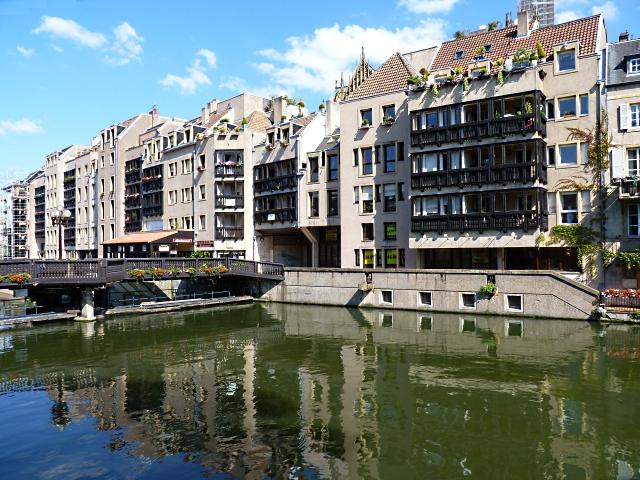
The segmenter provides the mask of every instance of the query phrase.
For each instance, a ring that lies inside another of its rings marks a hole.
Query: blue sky
[[[0,86],[0,183],[19,177],[42,165],[46,154],[73,143],[86,144],[103,128],[157,105],[161,114],[185,118],[197,116],[202,106],[212,98],[227,98],[244,89],[263,95],[287,93],[304,99],[312,111],[322,99],[328,97],[342,70],[347,74],[357,60],[362,45],[374,67],[395,51],[409,51],[434,45],[461,29],[474,29],[493,20],[504,20],[506,11],[516,11],[516,0],[499,1],[455,0],[370,0],[363,2],[324,0],[320,2],[280,0],[273,2],[247,0],[238,2],[206,1],[199,2],[64,0],[0,0],[0,57],[3,65]],[[640,6],[638,0],[594,0],[556,0],[556,17],[563,21],[603,11],[611,40],[625,29],[640,37]]]

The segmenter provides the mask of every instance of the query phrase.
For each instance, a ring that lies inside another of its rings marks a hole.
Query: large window
[[[581,116],[585,116],[589,114],[589,95],[587,94],[583,94],[579,96],[580,102],[580,114]]]
[[[392,212],[396,211],[396,201],[397,197],[396,190],[396,184],[383,184],[384,206],[384,212]]]
[[[394,143],[389,145],[383,145],[384,157],[384,172],[387,173],[396,172],[396,148]]]
[[[640,74],[640,58],[633,58],[628,61],[628,74]]]
[[[630,205],[627,212],[628,232],[628,237],[636,237],[640,236],[640,228],[639,223],[640,213],[640,209],[638,205]]]
[[[578,193],[560,193],[561,215],[561,223],[566,224],[574,224],[578,223]]]
[[[367,186],[361,186],[362,193],[361,191],[362,201],[362,213],[374,213],[374,204],[373,185]]]
[[[362,175],[373,175],[373,151],[370,147],[368,148],[362,148]]]
[[[360,121],[362,126],[367,126],[372,125],[373,121],[372,114],[372,109],[364,109],[360,111]]]
[[[309,160],[309,182],[312,183],[317,183],[319,180],[319,161],[318,157],[310,157]]]
[[[627,175],[632,177],[640,175],[640,148],[627,149]]]
[[[328,160],[328,168],[327,173],[328,177],[327,180],[330,181],[337,180],[339,173],[339,163],[337,154],[331,154],[327,156]]]
[[[395,118],[396,114],[395,109],[395,105],[387,105],[382,107],[383,117],[383,121],[387,122],[388,121],[393,121]]]
[[[339,209],[338,190],[327,190],[328,207],[327,214],[329,216],[337,216],[339,213]]]
[[[630,110],[630,127],[633,128],[639,128],[640,126],[640,104],[631,104],[629,108]]]
[[[312,217],[319,217],[319,192],[315,191],[316,192],[309,192],[309,216]]]
[[[396,240],[397,238],[397,227],[396,222],[385,222],[384,224],[385,240]]]
[[[374,224],[372,223],[362,223],[362,240],[365,241],[373,241],[374,239]]]
[[[559,165],[576,165],[578,162],[578,147],[575,143],[573,144],[559,145]]]
[[[558,52],[557,57],[557,61],[558,71],[562,72],[567,71],[575,70],[576,66],[575,49],[572,49],[564,51]]]
[[[576,97],[574,96],[569,97],[559,98],[558,100],[559,116],[565,118],[577,116],[576,115],[577,110],[576,105]]]

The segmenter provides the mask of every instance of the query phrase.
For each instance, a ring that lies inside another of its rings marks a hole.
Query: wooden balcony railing
[[[221,227],[216,227],[216,232],[215,234],[217,239],[226,240],[226,239],[239,240],[244,239],[244,228],[241,226],[223,226]]]

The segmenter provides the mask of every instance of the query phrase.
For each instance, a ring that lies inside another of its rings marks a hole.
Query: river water
[[[350,309],[272,304],[156,316],[123,318],[90,324],[62,324],[0,333],[0,478],[42,479],[87,478],[230,478],[555,479],[640,479],[640,328],[575,322]]]

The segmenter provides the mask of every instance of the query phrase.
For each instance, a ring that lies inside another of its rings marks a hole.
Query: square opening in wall
[[[523,328],[522,327],[522,322],[506,322],[506,335],[510,337],[522,337]]]
[[[425,331],[432,330],[433,320],[434,319],[430,316],[418,315],[418,330],[421,331]]]
[[[432,305],[432,292],[429,292],[421,291],[419,292],[418,293],[418,305],[420,306],[424,306],[431,307]]]
[[[460,308],[475,309],[476,309],[476,294],[474,293],[461,293],[460,296]]]
[[[476,320],[474,319],[461,319],[461,332],[465,333],[468,332],[475,332],[476,328]]]
[[[381,290],[380,300],[382,304],[393,304],[393,291],[389,290]]]
[[[384,327],[392,327],[393,325],[393,315],[391,314],[382,314],[381,317],[381,326]]]
[[[506,295],[506,310],[510,311],[523,312],[523,302],[522,295]]]

